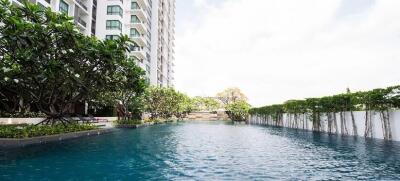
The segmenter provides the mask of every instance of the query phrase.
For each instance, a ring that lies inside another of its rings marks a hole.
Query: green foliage
[[[150,113],[152,118],[163,118],[165,119],[174,116],[178,118],[182,117],[193,110],[193,106],[192,101],[188,96],[175,90],[172,88],[157,87],[153,86],[148,88],[145,94],[145,98],[144,99],[146,104],[145,107],[147,112]]]
[[[215,111],[222,107],[221,103],[215,99],[210,97],[200,97],[198,96],[193,98],[194,109],[197,111]]]
[[[230,118],[234,121],[245,121],[249,115],[248,112],[250,110],[251,106],[246,101],[240,100],[231,103],[225,106],[225,108]]]
[[[395,86],[384,89],[375,89],[370,91],[351,93],[342,94],[331,96],[324,97],[320,98],[308,98],[304,100],[293,100],[285,102],[283,105],[276,105],[266,106],[258,108],[253,108],[248,112],[252,115],[271,115],[273,116],[278,114],[287,113],[295,114],[300,113],[309,113],[313,114],[320,113],[326,113],[330,112],[332,113],[350,111],[367,110],[371,110],[384,111],[390,109],[400,108],[400,86]]]
[[[140,120],[119,120],[115,122],[117,126],[120,125],[140,125],[144,123]]]
[[[48,126],[41,126],[25,125],[21,126],[11,125],[0,125],[0,138],[26,138],[42,136],[59,134],[73,132],[86,131],[90,130],[97,129],[97,127],[92,125],[82,124],[71,124],[67,126],[65,126],[61,124],[56,124],[58,125]]]
[[[225,105],[227,105],[231,103],[233,103],[237,101],[247,101],[248,99],[244,93],[238,88],[229,88],[217,94],[217,98]]]
[[[108,104],[114,99],[120,100],[128,107],[136,104],[132,100],[142,95],[147,85],[144,76],[144,71],[136,65],[135,60],[128,58],[125,53],[129,50],[130,39],[122,35],[120,39],[113,41],[101,41],[94,38],[80,34],[68,15],[52,12],[50,8],[45,9],[25,1],[24,6],[16,6],[5,0],[0,0],[0,109],[8,113],[14,113],[20,110],[24,112],[32,107],[50,117],[58,117],[64,114],[73,114],[76,105],[86,102],[94,104],[101,103]]]
[[[15,118],[43,118],[47,116],[43,113],[39,112],[17,112],[15,113],[4,113],[0,114],[0,117]]]

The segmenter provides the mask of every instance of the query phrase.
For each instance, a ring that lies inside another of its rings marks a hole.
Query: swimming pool
[[[110,134],[19,149],[0,151],[0,180],[151,180],[311,180],[326,180],[330,179],[357,180],[373,179],[390,180],[400,180],[400,144],[396,142],[386,142],[379,140],[339,136],[281,128],[241,125],[236,125],[224,122],[182,122],[162,125],[158,125],[134,130],[122,129]]]

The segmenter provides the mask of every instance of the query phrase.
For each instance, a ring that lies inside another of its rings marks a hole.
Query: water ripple
[[[219,122],[192,122],[156,126],[134,130],[121,130],[112,134],[40,146],[36,146],[23,149],[5,150],[0,151],[0,180],[400,180],[400,144],[396,142],[386,142],[377,140],[337,136],[289,129],[228,124]]]

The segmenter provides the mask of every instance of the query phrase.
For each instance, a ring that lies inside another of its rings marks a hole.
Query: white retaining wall
[[[294,127],[289,124],[289,114],[284,114],[282,119],[283,125],[278,125],[285,127],[299,129],[303,129],[312,131],[312,122],[311,115],[300,115],[297,122],[297,126]],[[389,113],[390,118],[389,118],[391,129],[392,136],[392,140],[396,141],[400,141],[400,110],[390,110]],[[372,116],[371,120],[372,126],[372,136],[368,137],[374,138],[383,139],[383,131],[381,118],[379,112],[372,111]],[[360,136],[364,137],[365,129],[365,111],[357,111],[353,112],[355,119],[355,124],[357,127],[357,135],[355,136]],[[275,122],[263,116],[251,115],[248,120],[249,124],[268,125],[275,125]],[[348,131],[348,135],[354,135],[351,114],[350,112],[346,112],[345,115],[346,122],[345,123]],[[321,132],[328,132],[328,122],[326,114],[321,114]],[[338,113],[336,114],[337,130],[331,131],[337,134],[341,134],[341,127],[340,114]],[[304,119],[307,121],[303,121],[304,116],[309,118]],[[293,120],[293,114],[292,116],[291,120]]]

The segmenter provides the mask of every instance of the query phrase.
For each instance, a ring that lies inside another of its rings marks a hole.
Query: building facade
[[[174,62],[175,18],[175,0],[30,0],[28,1],[44,7],[49,7],[56,12],[62,12],[66,13],[73,18],[76,25],[83,34],[96,37],[103,40],[108,39],[114,39],[120,36],[121,34],[128,35],[134,43],[130,44],[130,51],[129,56],[137,60],[139,66],[143,68],[151,85],[155,85],[163,87],[173,87]],[[12,0],[13,4],[22,5],[23,0]]]
[[[51,8],[54,12],[63,12],[67,14],[72,17],[73,17],[74,21],[78,28],[83,34],[91,36],[95,36],[96,34],[97,4],[97,0],[28,0],[29,2],[37,4],[43,7],[47,7]],[[22,5],[23,0],[12,0],[12,4],[13,3],[17,5]]]
[[[128,55],[138,60],[138,65],[144,69],[150,84],[165,87],[173,87],[174,50],[175,16],[175,0],[102,0],[97,7],[96,36],[101,39],[112,39],[116,38],[122,34],[129,36],[134,43],[130,46],[131,51]]]

